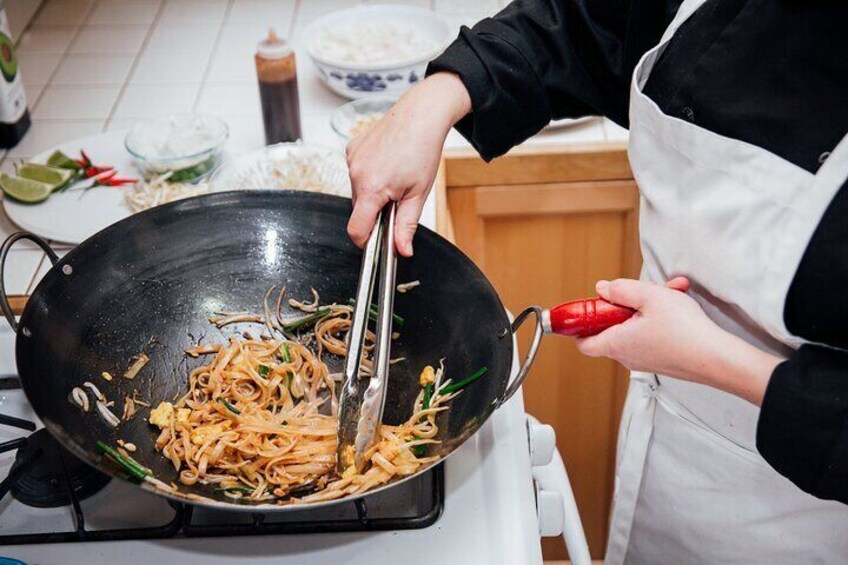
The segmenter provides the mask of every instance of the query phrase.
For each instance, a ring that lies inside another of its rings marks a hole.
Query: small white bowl
[[[396,99],[406,90],[423,78],[429,61],[444,50],[452,36],[449,25],[441,16],[430,10],[409,6],[385,4],[381,5],[366,5],[332,12],[315,20],[303,31],[300,40],[305,42],[309,56],[318,70],[323,81],[335,92],[349,99],[356,99],[371,96],[387,96]],[[411,58],[364,63],[333,60],[322,55],[316,47],[319,38],[328,30],[335,30],[362,25],[374,22],[393,24],[400,29],[409,29],[426,39],[434,46]]]
[[[357,134],[356,129],[363,120],[375,121],[387,113],[397,101],[393,98],[381,97],[369,97],[346,103],[338,107],[332,114],[330,120],[332,129],[345,141],[349,141]],[[367,125],[363,131],[368,129],[373,123]]]

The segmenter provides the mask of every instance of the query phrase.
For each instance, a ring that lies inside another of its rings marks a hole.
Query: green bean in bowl
[[[169,173],[169,181],[183,183],[200,181],[209,177],[220,165],[223,147],[229,135],[229,128],[223,120],[214,116],[198,114],[180,114],[159,118],[155,118],[138,122],[131,128],[125,140],[125,147],[135,160],[142,175],[147,179]]]

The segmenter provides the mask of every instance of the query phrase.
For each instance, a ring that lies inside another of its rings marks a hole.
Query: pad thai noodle
[[[232,324],[255,324],[261,335],[241,331],[222,344],[201,344],[186,353],[209,361],[190,372],[187,392],[173,402],[161,402],[149,413],[149,423],[160,430],[154,447],[173,464],[183,485],[203,484],[230,498],[283,504],[329,500],[366,491],[400,477],[413,474],[439,457],[427,454],[429,445],[438,443],[436,417],[465,386],[483,374],[486,368],[456,384],[445,378],[442,360],[409,377],[418,379],[421,390],[410,411],[410,418],[399,425],[382,425],[378,441],[366,455],[367,464],[361,473],[351,464],[340,475],[336,470],[338,410],[336,390],[340,385],[341,373],[331,373],[325,359],[347,355],[346,338],[351,325],[352,305],[321,305],[315,290],[311,301],[288,300],[288,305],[299,314],[286,320],[281,314],[284,290],[274,295],[272,288],[266,295],[263,315],[241,312],[219,313],[209,321],[220,328]],[[363,378],[371,372],[374,334],[367,332],[362,365]]]

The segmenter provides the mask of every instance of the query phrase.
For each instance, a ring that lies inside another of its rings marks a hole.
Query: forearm
[[[782,359],[762,350],[723,330],[716,328],[715,335],[710,336],[705,341],[708,345],[700,356],[696,356],[690,366],[683,368],[680,378],[701,383],[738,396],[757,406],[761,405],[770,379],[775,369]]]
[[[390,112],[408,120],[426,119],[432,126],[445,135],[452,127],[472,110],[472,104],[470,96],[463,82],[455,74],[447,72],[439,72],[428,77],[403,95]]]

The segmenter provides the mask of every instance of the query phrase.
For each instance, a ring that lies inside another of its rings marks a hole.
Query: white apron
[[[642,278],[659,284],[678,274],[688,276],[694,285],[691,294],[715,323],[758,347],[785,357],[804,342],[785,328],[783,314],[787,292],[809,241],[833,197],[848,175],[848,135],[814,175],[759,147],[710,132],[689,121],[667,116],[641,91],[654,64],[674,32],[705,0],[685,1],[658,46],[644,55],[634,73],[631,94],[629,159],[641,193],[640,232],[644,262]],[[756,451],[755,438],[759,409],[737,397],[703,386],[656,375],[633,373],[620,431],[613,515],[606,562],[639,564],[738,563],[848,563],[848,505],[814,499],[773,470]]]

